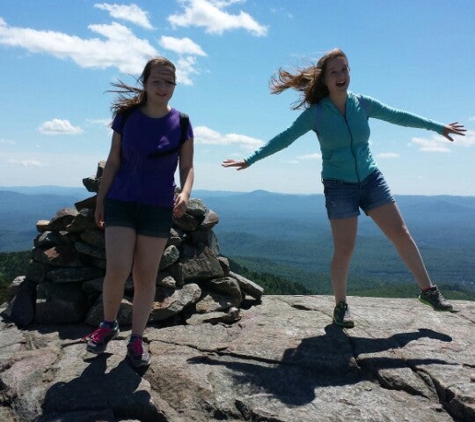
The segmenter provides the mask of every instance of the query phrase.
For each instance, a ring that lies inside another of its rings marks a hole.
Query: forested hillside
[[[7,299],[7,294],[8,288],[11,283],[17,276],[25,274],[25,270],[31,257],[31,251],[22,252],[0,253],[0,304],[4,303]]]
[[[33,240],[37,234],[36,227],[37,220],[47,219],[51,219],[59,209],[64,208],[73,207],[74,203],[89,196],[86,190],[73,189],[64,191],[64,194],[54,194],[48,193],[52,188],[40,193],[25,188],[26,193],[0,190],[0,252],[22,251],[23,250],[31,249],[33,245]],[[63,193],[63,188],[58,190]]]
[[[264,288],[265,294],[300,295],[317,294],[332,295],[328,273],[310,275],[290,267],[276,266],[270,261],[266,262],[257,260],[238,259],[230,261],[231,270],[253,281]],[[402,283],[388,284],[384,280],[372,279],[365,277],[353,277],[349,289],[350,295],[373,297],[402,297],[415,298],[418,292],[415,283]],[[30,259],[30,251],[22,252],[0,253],[0,305],[7,300],[8,287],[17,276],[24,275],[26,267]],[[467,289],[460,285],[443,283],[439,285],[447,297],[452,299],[475,300],[475,291]],[[300,279],[306,283],[297,281]],[[276,272],[282,274],[277,276]],[[257,268],[252,270],[249,268]]]
[[[329,269],[333,246],[330,229],[325,210],[323,195],[282,195],[265,192],[256,192],[208,198],[204,191],[201,195],[207,204],[220,215],[220,223],[215,228],[223,255],[231,257],[253,271],[269,272],[300,283],[310,290],[319,293],[330,292]],[[411,232],[418,244],[434,283],[454,285],[456,289],[473,292],[475,287],[475,197],[427,196],[401,196],[396,198]],[[413,295],[416,286],[411,275],[401,261],[392,245],[369,218],[363,215],[359,218],[359,229],[356,248],[351,264],[350,291],[363,292],[364,287],[378,291],[390,285],[407,285],[406,291]]]

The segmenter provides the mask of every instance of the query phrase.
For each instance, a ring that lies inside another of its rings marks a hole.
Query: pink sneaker
[[[137,337],[133,337],[128,343],[127,348],[127,356],[132,366],[137,368],[140,367],[147,366],[150,364],[151,358],[150,354],[144,349],[144,344],[141,338]]]
[[[120,332],[117,320],[112,328],[111,328],[103,323],[93,332],[89,335],[83,338],[87,341],[86,351],[97,354],[103,353],[106,349],[108,342],[116,338]]]

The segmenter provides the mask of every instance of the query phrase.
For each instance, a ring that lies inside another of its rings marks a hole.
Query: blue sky
[[[351,90],[372,96],[393,107],[407,110],[443,123],[458,121],[468,128],[467,136],[450,143],[437,134],[419,129],[403,128],[371,119],[372,151],[395,194],[451,195],[475,195],[475,107],[473,97],[475,90],[475,33],[473,26],[475,3],[471,0],[151,0],[117,3],[86,0],[1,0],[0,5],[0,74],[2,90],[0,129],[0,186],[32,186],[45,185],[82,186],[82,179],[95,174],[97,163],[107,157],[111,138],[109,109],[113,94],[106,92],[118,78],[132,84],[150,57],[163,54],[178,66],[178,84],[171,106],[189,114],[195,131],[195,189],[249,191],[257,189],[289,193],[323,193],[320,181],[321,162],[316,137],[310,132],[285,150],[240,172],[220,167],[223,159],[245,157],[291,123],[300,113],[289,108],[298,97],[294,91],[271,96],[268,86],[270,77],[280,66],[289,69],[313,63],[329,49],[340,47],[348,54],[351,70]]]

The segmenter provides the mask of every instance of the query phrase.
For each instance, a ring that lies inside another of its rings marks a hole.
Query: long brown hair
[[[317,64],[301,69],[296,69],[295,73],[291,73],[281,68],[271,79],[270,86],[272,94],[279,94],[288,89],[293,88],[301,93],[300,99],[292,107],[293,110],[298,109],[304,106],[307,107],[318,102],[329,95],[328,87],[324,84],[324,79],[328,61],[334,58],[341,57],[347,59],[347,57],[341,49],[336,48],[328,52],[318,60]]]
[[[175,80],[176,67],[171,61],[163,57],[159,57],[151,59],[147,62],[140,76],[137,81],[141,84],[142,88],[129,86],[120,80],[116,83],[110,83],[115,89],[107,91],[119,94],[113,102],[111,108],[114,117],[118,114],[142,105],[146,103],[147,99],[146,93],[144,87],[149,77],[153,67],[158,66],[168,67],[173,72]]]

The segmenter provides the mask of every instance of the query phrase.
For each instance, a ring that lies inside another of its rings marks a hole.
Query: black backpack
[[[172,154],[178,152],[183,144],[186,140],[187,131],[189,126],[189,116],[186,114],[181,112],[179,113],[180,127],[181,133],[179,146],[163,151],[159,151],[148,155],[149,158],[158,158]],[[136,109],[133,107],[123,112],[122,113],[122,117],[120,129],[122,131],[129,116]]]

